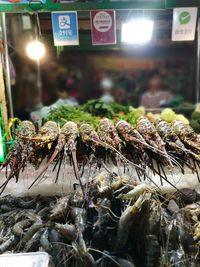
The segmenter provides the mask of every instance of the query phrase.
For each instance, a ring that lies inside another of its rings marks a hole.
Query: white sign
[[[27,253],[11,254],[6,254],[0,255],[0,266],[3,267],[48,267],[49,261],[49,256],[47,253],[43,252],[35,252],[31,253]]]
[[[172,41],[190,41],[194,40],[195,36],[196,25],[197,15],[197,8],[174,8],[173,13],[173,17],[172,36]]]

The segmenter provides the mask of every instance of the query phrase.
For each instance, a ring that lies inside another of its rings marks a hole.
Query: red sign
[[[116,44],[116,24],[115,11],[111,10],[103,10],[99,11],[91,11],[90,13],[91,21],[91,25],[92,43],[94,45],[101,45]]]

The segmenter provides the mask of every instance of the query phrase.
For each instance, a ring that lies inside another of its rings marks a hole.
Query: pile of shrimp
[[[41,181],[50,165],[54,164],[53,170],[57,170],[56,181],[58,180],[60,168],[66,165],[66,162],[73,166],[75,176],[84,192],[84,184],[81,178],[84,174],[85,166],[90,170],[93,168],[106,170],[111,173],[110,166],[111,162],[118,170],[118,175],[123,175],[130,166],[134,168],[140,181],[147,179],[152,179],[148,176],[149,168],[156,175],[160,175],[161,183],[165,180],[169,182],[166,173],[166,169],[172,173],[176,167],[184,174],[185,166],[189,168],[199,177],[198,171],[200,163],[200,136],[196,134],[190,126],[180,121],[175,121],[171,124],[161,120],[151,122],[145,117],[142,116],[138,118],[135,128],[125,121],[121,120],[114,123],[109,118],[104,118],[100,120],[97,131],[88,123],[83,123],[79,125],[71,121],[66,122],[61,129],[58,126],[55,122],[51,121],[46,122],[37,132],[35,126],[29,121],[23,121],[16,135],[16,144],[10,151],[6,160],[1,169],[6,168],[7,172],[6,180],[0,186],[0,193],[2,193],[10,180],[14,178],[18,181],[20,173],[24,171],[28,163],[34,165],[37,170],[46,159],[45,165],[30,187],[36,183]]]
[[[200,255],[199,251],[200,241],[200,196],[195,190],[183,189],[172,194],[165,192],[158,188],[145,184],[138,184],[137,179],[129,176],[118,176],[105,172],[101,172],[88,183],[88,191],[84,196],[80,186],[70,193],[60,197],[14,197],[10,195],[0,198],[0,253],[46,251],[50,256],[51,266],[62,267],[167,267],[195,267],[200,266]]]

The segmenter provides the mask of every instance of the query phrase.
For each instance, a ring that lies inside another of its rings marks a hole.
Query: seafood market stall
[[[90,109],[86,105],[74,108],[66,106],[56,109],[52,109],[38,129],[31,121],[21,121],[14,131],[16,137],[0,170],[0,255],[0,261],[6,266],[13,266],[13,257],[25,266],[36,267],[47,267],[47,260],[50,267],[101,267],[105,266],[140,267],[172,266],[177,267],[200,267],[200,178],[199,174],[200,160],[200,136],[193,129],[185,117],[169,109],[165,109],[159,115],[146,112],[143,108],[123,107],[114,108],[105,114],[96,114],[98,108]],[[37,12],[61,10],[131,9],[161,9],[185,6],[187,1],[104,1],[80,3],[57,3],[48,2],[11,4],[0,4],[0,12]],[[191,1],[190,6],[199,6],[198,1]],[[36,255],[43,258],[35,261]],[[31,257],[32,261],[26,258]]]
[[[117,120],[114,124],[111,119],[105,118],[99,119],[96,125],[85,122],[66,121],[59,130],[58,124],[51,120],[47,120],[37,133],[35,127],[30,121],[23,121],[19,127],[15,146],[11,149],[5,162],[2,167],[5,172],[5,177],[1,185],[0,214],[2,233],[1,252],[25,252],[44,251],[49,254],[52,264],[62,266],[118,266],[176,266],[179,262],[199,266],[199,201],[200,197],[199,186],[199,137],[188,124],[180,120],[175,120],[170,123],[160,118],[149,119],[145,114],[136,119],[135,127],[125,120]]]

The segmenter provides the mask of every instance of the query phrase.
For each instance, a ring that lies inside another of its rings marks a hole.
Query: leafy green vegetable
[[[137,108],[130,107],[129,109],[130,113],[135,119],[136,120],[141,116],[145,116],[145,108],[142,106],[141,106]]]
[[[92,125],[96,129],[97,129],[100,117],[106,117],[115,121],[118,120],[125,120],[133,126],[135,126],[137,119],[141,116],[145,116],[145,111],[144,107],[132,108],[134,107],[124,106],[115,102],[109,103],[105,103],[100,100],[89,100],[85,105],[77,107],[69,106],[67,105],[51,110],[50,115],[46,118],[44,122],[48,120],[52,120],[58,122],[61,126],[67,121],[73,121],[78,124],[83,123],[88,123]],[[181,114],[176,114],[173,110],[169,108],[165,108],[159,116],[160,117],[170,123],[175,120],[180,120],[187,124],[190,122]],[[198,129],[198,125],[200,124],[200,112],[193,112],[191,124],[193,128],[194,128],[196,132],[200,132]],[[147,116],[152,122],[159,114],[152,114],[148,113]]]
[[[161,113],[161,117],[160,115],[161,119],[162,119],[168,122],[169,123],[170,123],[176,120],[179,120],[185,123],[185,124],[189,124],[189,122],[187,118],[182,114],[177,114],[170,108],[165,108]]]
[[[98,118],[87,113],[81,110],[77,107],[74,107],[66,105],[55,109],[52,109],[49,116],[46,119],[45,117],[45,121],[52,120],[58,123],[62,126],[66,121],[73,121],[78,124],[81,123],[88,123],[92,125],[95,129],[98,127],[98,123],[99,119]]]
[[[128,106],[124,106],[115,102],[107,103],[104,102],[100,100],[89,100],[84,106],[83,104],[82,110],[91,114],[94,116],[106,117],[112,119],[117,113],[122,112],[128,112],[129,108]]]
[[[189,120],[182,114],[176,114],[175,119],[175,120],[179,120],[185,123],[185,124],[189,124]]]
[[[179,95],[174,97],[173,98],[170,102],[170,106],[173,107],[178,107],[182,105],[184,100],[184,97]]]
[[[136,119],[130,111],[129,113],[125,114],[120,113],[116,114],[115,118],[119,120],[124,120],[128,122],[133,126],[135,127],[136,123]]]
[[[200,133],[200,112],[196,110],[194,111],[193,112],[191,116],[190,124],[196,133]]]
[[[170,123],[175,120],[176,116],[176,114],[173,110],[169,108],[165,108],[161,113],[161,119],[162,119]]]
[[[196,120],[200,121],[200,112],[194,111],[192,114],[191,118],[193,119],[191,120]]]
[[[190,122],[191,127],[193,128],[196,133],[200,133],[200,121],[196,120],[193,120],[193,118]]]

